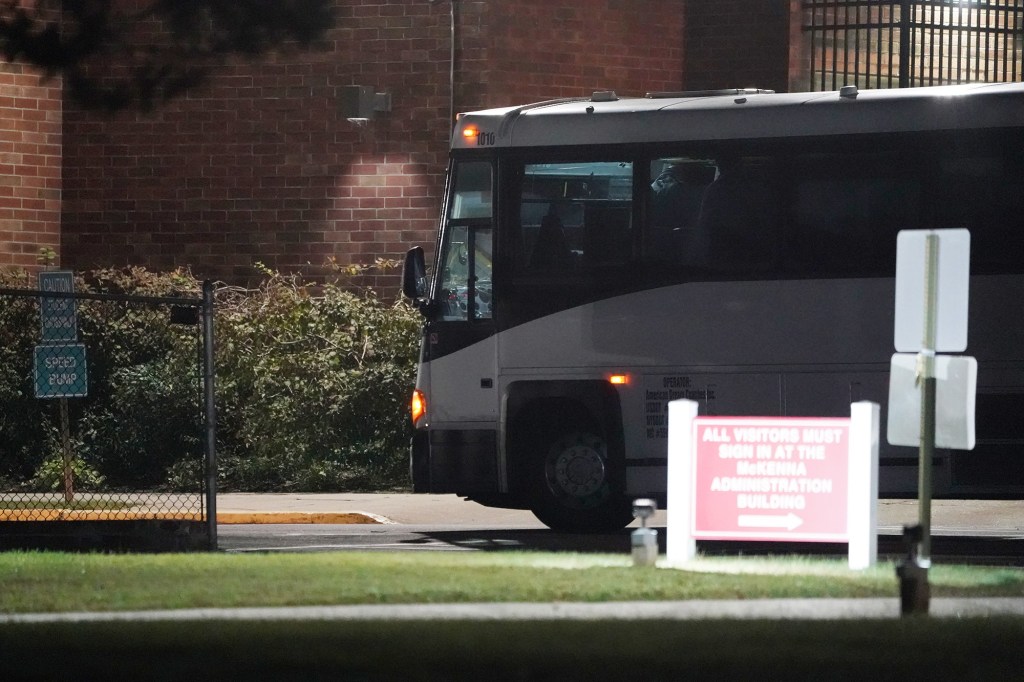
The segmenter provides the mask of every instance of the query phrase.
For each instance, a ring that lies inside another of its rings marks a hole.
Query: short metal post
[[[641,520],[641,527],[632,532],[631,537],[632,555],[634,566],[656,566],[658,554],[657,531],[646,527],[647,520],[653,515],[657,508],[656,502],[652,499],[643,498],[633,501],[633,516]]]
[[[203,285],[202,323],[203,329],[203,372],[205,427],[205,455],[207,524],[210,550],[218,550],[217,531],[217,484],[216,425],[214,343],[214,290],[212,281],[206,280]]]

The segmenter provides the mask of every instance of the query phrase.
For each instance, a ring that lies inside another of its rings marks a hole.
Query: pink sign
[[[846,542],[849,538],[847,525],[849,436],[849,418],[777,418],[699,417],[693,421],[692,536],[697,539],[836,542]]]

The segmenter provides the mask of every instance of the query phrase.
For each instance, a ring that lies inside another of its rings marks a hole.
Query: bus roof
[[[859,90],[851,86],[839,91],[777,94],[753,90],[720,91],[709,93],[650,94],[645,97],[618,98],[612,93],[596,93],[593,97],[546,102],[460,114],[451,148],[564,146],[723,140],[1010,127],[1024,126],[1024,83],[1003,83],[895,89]]]

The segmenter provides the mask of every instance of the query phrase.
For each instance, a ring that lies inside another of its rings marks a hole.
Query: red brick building
[[[778,90],[803,89],[813,66],[817,5],[837,5],[819,0],[517,0],[337,0],[338,23],[322,51],[230,64],[199,89],[150,113],[105,114],[82,111],[63,97],[59,80],[46,81],[19,64],[0,64],[0,266],[34,267],[40,247],[54,248],[64,268],[135,264],[157,269],[188,265],[195,275],[244,283],[254,277],[253,263],[314,277],[323,274],[328,258],[342,265],[398,257],[412,244],[433,245],[452,112],[610,90],[637,96],[649,91],[754,86]],[[349,121],[339,107],[342,89],[357,83],[391,95],[391,109],[362,126]],[[392,287],[394,274],[368,276],[364,283]],[[827,43],[835,53],[838,33]]]
[[[58,250],[61,244],[62,94],[59,82],[45,82],[27,66],[0,62],[0,265],[34,266],[41,247]]]

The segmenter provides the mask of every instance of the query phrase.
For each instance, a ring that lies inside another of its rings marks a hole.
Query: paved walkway
[[[476,526],[493,524],[497,527],[544,528],[529,511],[488,508],[452,495],[419,495],[395,493],[369,494],[290,494],[226,493],[218,496],[217,507],[219,523],[393,523],[422,525],[451,524]],[[932,534],[937,535],[966,534],[997,537],[1024,537],[1024,500],[932,500]],[[917,523],[918,500],[884,499],[879,501],[878,522],[880,534],[899,535],[904,524]],[[658,511],[652,521],[652,526],[665,526],[666,512]]]
[[[496,528],[544,528],[529,511],[488,508],[452,495],[417,495],[405,493],[343,493],[321,494],[289,493],[225,493],[217,496],[218,522],[224,524],[383,524],[488,526]],[[1024,537],[1024,502],[1016,500],[933,500],[932,505],[932,535],[970,535],[994,537]],[[0,510],[0,521],[6,517],[22,521],[63,519],[84,520],[127,519],[133,514],[133,507],[106,511],[75,510],[71,512],[40,505],[40,509]],[[878,528],[882,535],[899,535],[903,525],[917,522],[917,500],[883,499],[878,504]],[[201,501],[192,496],[186,502],[164,499],[173,495],[153,494],[159,499],[147,507],[144,498],[138,506],[138,518],[152,518],[154,509],[190,509],[175,516],[193,519],[200,513]],[[666,526],[666,514],[663,510],[656,513],[650,525]],[[174,518],[176,512],[168,512],[160,518]]]
[[[864,599],[790,599],[577,603],[570,602],[536,603],[404,604],[294,607],[216,608],[149,611],[95,612],[0,615],[0,624],[69,622],[82,623],[136,621],[250,620],[258,621],[313,620],[377,621],[382,620],[420,621],[449,620],[487,621],[504,620],[696,620],[704,619],[787,620],[891,619],[900,617],[899,602],[894,598],[868,598]],[[1024,616],[1024,598],[941,598],[931,600],[929,615],[933,617],[956,618],[1005,616]]]

